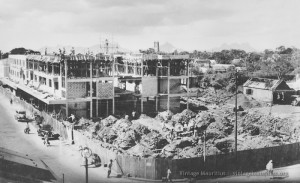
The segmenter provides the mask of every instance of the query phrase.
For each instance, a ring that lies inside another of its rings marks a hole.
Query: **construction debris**
[[[82,129],[92,137],[117,148],[120,152],[141,157],[155,157],[186,158],[203,156],[204,152],[208,155],[219,153],[227,153],[233,151],[235,142],[234,137],[235,115],[234,107],[232,104],[234,100],[233,96],[225,92],[217,92],[217,97],[215,91],[204,91],[202,96],[191,100],[208,108],[208,110],[195,112],[187,109],[174,115],[171,111],[166,111],[158,113],[156,117],[152,118],[142,114],[138,119],[130,121],[128,117],[118,119],[113,116],[109,116],[99,122],[94,123],[88,120],[79,119],[79,123],[88,127]],[[251,99],[249,99],[242,94],[238,94],[238,99],[240,107],[238,113],[238,150],[254,149],[295,142],[300,134],[300,126],[297,128],[287,119],[266,115],[257,110],[251,108],[263,105]],[[204,151],[204,143],[206,148]]]

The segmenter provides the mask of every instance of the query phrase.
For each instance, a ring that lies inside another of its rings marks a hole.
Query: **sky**
[[[99,44],[100,40],[106,37],[113,38],[121,47],[132,50],[145,49],[153,47],[153,41],[158,41],[162,44],[168,42],[177,47],[188,51],[197,50],[209,50],[223,44],[244,43],[251,45],[255,50],[274,49],[282,45],[289,47],[293,46],[300,49],[300,0],[0,0],[0,50],[5,52],[17,47],[23,47],[31,49],[38,49],[45,46],[67,45],[87,47]]]

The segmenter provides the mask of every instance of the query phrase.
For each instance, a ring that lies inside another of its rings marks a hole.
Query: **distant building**
[[[194,65],[198,67],[203,67],[210,68],[211,66],[211,61],[208,59],[195,59],[194,61]]]
[[[232,64],[236,66],[238,66],[242,65],[243,61],[242,59],[234,59],[231,61],[231,65]]]
[[[226,72],[233,71],[235,70],[235,66],[231,64],[215,64],[213,65],[212,66],[212,70],[216,72],[220,72],[222,73]]]
[[[8,59],[1,59],[0,62],[0,78],[4,78],[9,76],[9,63],[10,59],[6,58]]]
[[[270,103],[279,104],[287,103],[291,102],[291,95],[295,94],[295,90],[291,89],[286,83],[285,81],[281,80],[277,80],[262,78],[252,78],[250,79],[244,83],[243,88],[243,93],[249,97],[251,97],[256,100]]]
[[[158,42],[154,42],[154,47],[155,53],[159,53],[160,51],[159,42],[157,41]]]

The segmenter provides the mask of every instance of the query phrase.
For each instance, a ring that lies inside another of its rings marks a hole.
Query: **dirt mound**
[[[193,112],[193,111],[185,109],[185,110],[180,113],[178,113],[172,116],[171,120],[177,122],[175,123],[187,124],[192,117],[193,119],[196,115],[197,114]]]
[[[228,137],[226,138],[220,139],[215,142],[215,144],[216,148],[222,152],[227,153],[234,150],[235,146],[234,148],[235,141],[234,138],[230,137]]]
[[[118,133],[118,137],[116,139],[115,144],[118,145],[116,146],[121,148],[125,150],[126,150],[130,148],[136,144],[136,140],[138,139],[137,135],[134,131],[130,130],[129,131]]]
[[[133,123],[130,127],[130,131],[131,130],[137,131],[135,132],[138,133],[140,136],[145,135],[151,132],[148,128],[147,126],[137,123]]]
[[[111,143],[109,144],[113,143],[113,141],[117,138],[117,134],[116,131],[108,127],[104,127],[102,130],[97,132],[97,136],[96,138],[103,141],[104,142]]]
[[[160,149],[166,145],[168,143],[166,139],[164,139],[162,135],[159,132],[155,131],[151,131],[151,132],[145,135],[141,138],[140,144],[144,145],[151,149],[151,150],[156,149]]]
[[[101,119],[101,123],[105,126],[109,126],[115,123],[118,119],[115,117],[111,115],[106,118],[102,120]]]
[[[157,117],[156,115],[156,119],[163,121],[166,121],[171,119],[171,118],[174,114],[170,111],[167,110],[167,111],[162,112],[158,113]]]
[[[142,116],[138,119],[137,120],[133,120],[132,123],[136,123],[141,124],[145,126],[149,129],[151,130],[162,131],[163,125],[163,123],[159,120],[156,118],[152,118],[148,116],[144,115],[145,116]]]
[[[140,144],[138,144],[134,146],[127,150],[127,153],[134,156],[144,157],[148,157],[154,154],[154,152],[152,151],[147,147]]]
[[[202,153],[202,148],[200,146],[196,147],[192,147],[188,146],[190,147],[186,147],[179,151],[178,155],[174,156],[174,159],[190,158],[201,156],[202,156],[203,152]]]

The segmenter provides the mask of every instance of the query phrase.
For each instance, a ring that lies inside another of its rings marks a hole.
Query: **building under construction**
[[[89,54],[76,54],[73,52],[68,55],[64,54],[50,55],[9,55],[10,61],[8,76],[2,79],[3,83],[7,85],[17,95],[33,105],[38,109],[52,113],[61,114],[61,116],[66,117],[72,113],[79,117],[94,118],[107,116],[111,114],[121,115],[132,112],[134,110],[140,113],[155,114],[159,111],[170,110],[177,113],[180,109],[180,97],[185,96],[190,96],[189,91],[190,71],[189,64],[190,60],[188,55],[172,55],[150,54],[100,54],[95,55]]]

